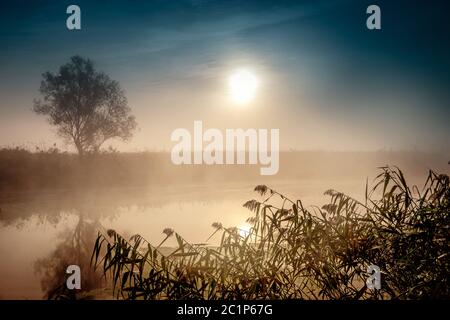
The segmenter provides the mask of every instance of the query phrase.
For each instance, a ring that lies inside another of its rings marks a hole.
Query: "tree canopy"
[[[40,88],[42,99],[35,100],[33,110],[38,114],[46,116],[50,124],[56,127],[58,135],[68,141],[73,143],[80,155],[90,152],[97,152],[105,141],[115,138],[125,141],[131,138],[133,132],[137,125],[135,118],[131,113],[124,92],[117,81],[111,79],[105,73],[96,71],[91,60],[78,56],[73,56],[68,63],[61,66],[58,73],[44,72]]]

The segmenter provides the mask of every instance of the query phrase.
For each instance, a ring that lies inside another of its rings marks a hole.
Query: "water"
[[[228,183],[220,185],[198,185],[125,189],[118,188],[89,190],[75,192],[61,191],[39,191],[7,195],[1,202],[0,251],[0,299],[41,299],[44,295],[40,283],[42,275],[36,275],[34,265],[38,259],[48,257],[58,246],[64,237],[72,233],[80,218],[98,221],[106,229],[113,228],[125,237],[138,233],[156,246],[164,237],[162,230],[168,227],[173,229],[191,243],[204,243],[214,230],[210,225],[214,222],[220,222],[226,227],[235,226],[245,228],[245,220],[252,214],[241,205],[246,201],[254,198],[259,199],[259,195],[253,192],[254,185],[243,183]],[[273,181],[270,185],[292,199],[301,199],[306,206],[313,205],[321,206],[326,203],[327,197],[323,196],[323,192],[330,188],[338,189],[360,199],[364,197],[365,183],[363,179],[348,178],[350,179],[321,179]],[[173,238],[163,245],[168,246],[176,245]],[[422,181],[423,177],[417,177],[416,181]]]

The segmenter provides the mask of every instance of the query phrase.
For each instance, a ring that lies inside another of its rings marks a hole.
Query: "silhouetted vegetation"
[[[142,152],[130,153],[118,152],[110,148],[94,154],[86,154],[82,162],[76,154],[61,151],[54,146],[49,148],[38,148],[31,150],[18,147],[0,149],[0,197],[3,192],[21,192],[29,190],[85,190],[91,187],[133,187],[189,184],[210,183],[222,184],[227,181],[243,182],[254,185],[260,183],[261,177],[257,166],[246,165],[234,166],[174,166],[170,160],[170,152]],[[409,152],[280,152],[280,172],[275,176],[265,177],[265,181],[301,179],[345,179],[349,177],[358,179],[362,176],[366,176],[381,164],[394,163],[415,174],[428,168],[420,164],[425,163],[441,171],[448,170],[447,159],[444,155]]]
[[[153,168],[163,162],[163,156],[152,153],[120,154],[111,149],[94,154],[86,154],[81,162],[77,154],[61,152],[56,148],[50,148],[46,150],[38,150],[34,152],[21,148],[7,149],[0,149],[0,191],[18,191],[50,189],[58,190],[71,189],[82,189],[90,187],[137,186],[148,184],[150,175],[158,171]]]
[[[136,127],[136,121],[128,105],[125,95],[118,82],[110,79],[106,74],[96,71],[91,60],[78,56],[73,56],[68,63],[61,66],[58,73],[44,72],[40,88],[40,92],[43,98],[35,101],[33,110],[38,114],[46,116],[49,123],[57,128],[57,134],[67,141],[73,143],[80,155],[90,152],[98,152],[105,141],[115,138],[127,140],[132,136],[132,132]]]
[[[330,197],[330,202],[321,208],[306,209],[300,200],[294,201],[264,185],[260,185],[255,188],[262,200],[250,200],[244,204],[253,214],[248,220],[252,227],[248,232],[234,228],[226,228],[220,223],[213,223],[214,233],[202,244],[190,244],[172,229],[164,229],[164,240],[157,246],[147,242],[141,235],[134,235],[128,240],[112,230],[99,234],[94,247],[91,261],[95,268],[100,268],[110,281],[117,298],[130,299],[392,299],[450,299],[450,231],[450,185],[449,176],[431,171],[422,190],[408,185],[401,170],[383,167],[372,188],[366,188],[366,198],[364,204],[336,190],[329,190],[324,193]],[[372,264],[379,266],[382,272],[382,290],[368,290],[365,282],[368,276],[365,269]],[[178,245],[170,254],[160,252],[160,246],[170,237],[176,237]],[[213,237],[220,237],[220,245],[212,246],[207,243]]]

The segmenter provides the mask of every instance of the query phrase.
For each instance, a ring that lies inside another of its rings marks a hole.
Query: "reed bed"
[[[98,233],[91,259],[92,266],[103,273],[112,287],[114,296],[119,299],[364,299],[450,299],[450,259],[449,254],[450,232],[450,189],[449,176],[430,171],[423,188],[409,187],[401,170],[397,168],[383,167],[371,186],[367,184],[365,201],[361,202],[336,190],[328,190],[324,193],[330,197],[329,203],[321,207],[305,208],[300,200],[292,200],[264,185],[259,185],[254,189],[259,198],[244,203],[251,213],[247,221],[252,226],[248,232],[223,226],[219,221],[212,225],[213,231],[205,243],[191,244],[173,229],[164,229],[162,242],[154,246],[138,234],[126,239],[113,230]],[[367,266],[375,264],[381,268],[382,282],[380,290],[367,289]],[[177,245],[171,253],[161,253],[161,247],[169,237],[176,237]],[[216,247],[208,244],[213,237],[221,240]]]

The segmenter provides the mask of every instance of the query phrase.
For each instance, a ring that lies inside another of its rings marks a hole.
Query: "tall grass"
[[[190,243],[172,229],[165,229],[163,241],[155,246],[137,234],[127,240],[111,229],[105,233],[99,232],[90,261],[95,268],[99,268],[110,281],[115,297],[123,299],[354,299],[450,299],[450,258],[449,254],[450,232],[450,184],[448,175],[439,175],[431,171],[422,190],[408,185],[402,172],[398,168],[383,167],[371,188],[366,187],[366,198],[363,203],[335,190],[329,190],[324,193],[330,197],[330,202],[322,207],[305,208],[300,200],[292,200],[264,185],[255,188],[261,199],[248,201],[243,205],[253,213],[247,221],[252,226],[249,232],[242,232],[236,228],[227,228],[218,223],[212,224],[213,232],[206,242],[213,237],[220,237],[220,244],[216,246]],[[380,290],[371,290],[366,287],[367,267],[373,264],[379,266],[382,272],[382,285]],[[175,237],[178,245],[169,255],[161,253],[160,247],[170,237]]]
[[[57,191],[65,190],[78,192],[91,188],[133,188],[201,184],[207,183],[221,186],[228,182],[235,183],[258,184],[261,178],[258,165],[222,166],[176,166],[171,163],[169,152],[134,152],[130,153],[116,152],[113,148],[94,154],[86,154],[82,162],[77,154],[63,152],[55,147],[28,149],[18,148],[0,148],[0,206],[4,195],[40,190]],[[408,173],[422,173],[425,168],[424,163],[445,173],[448,168],[446,155],[416,152],[319,152],[307,151],[293,152],[280,152],[280,172],[275,176],[265,176],[266,183],[276,180],[313,179],[341,180],[350,178],[354,179],[373,174],[373,169],[381,163],[397,163]]]

